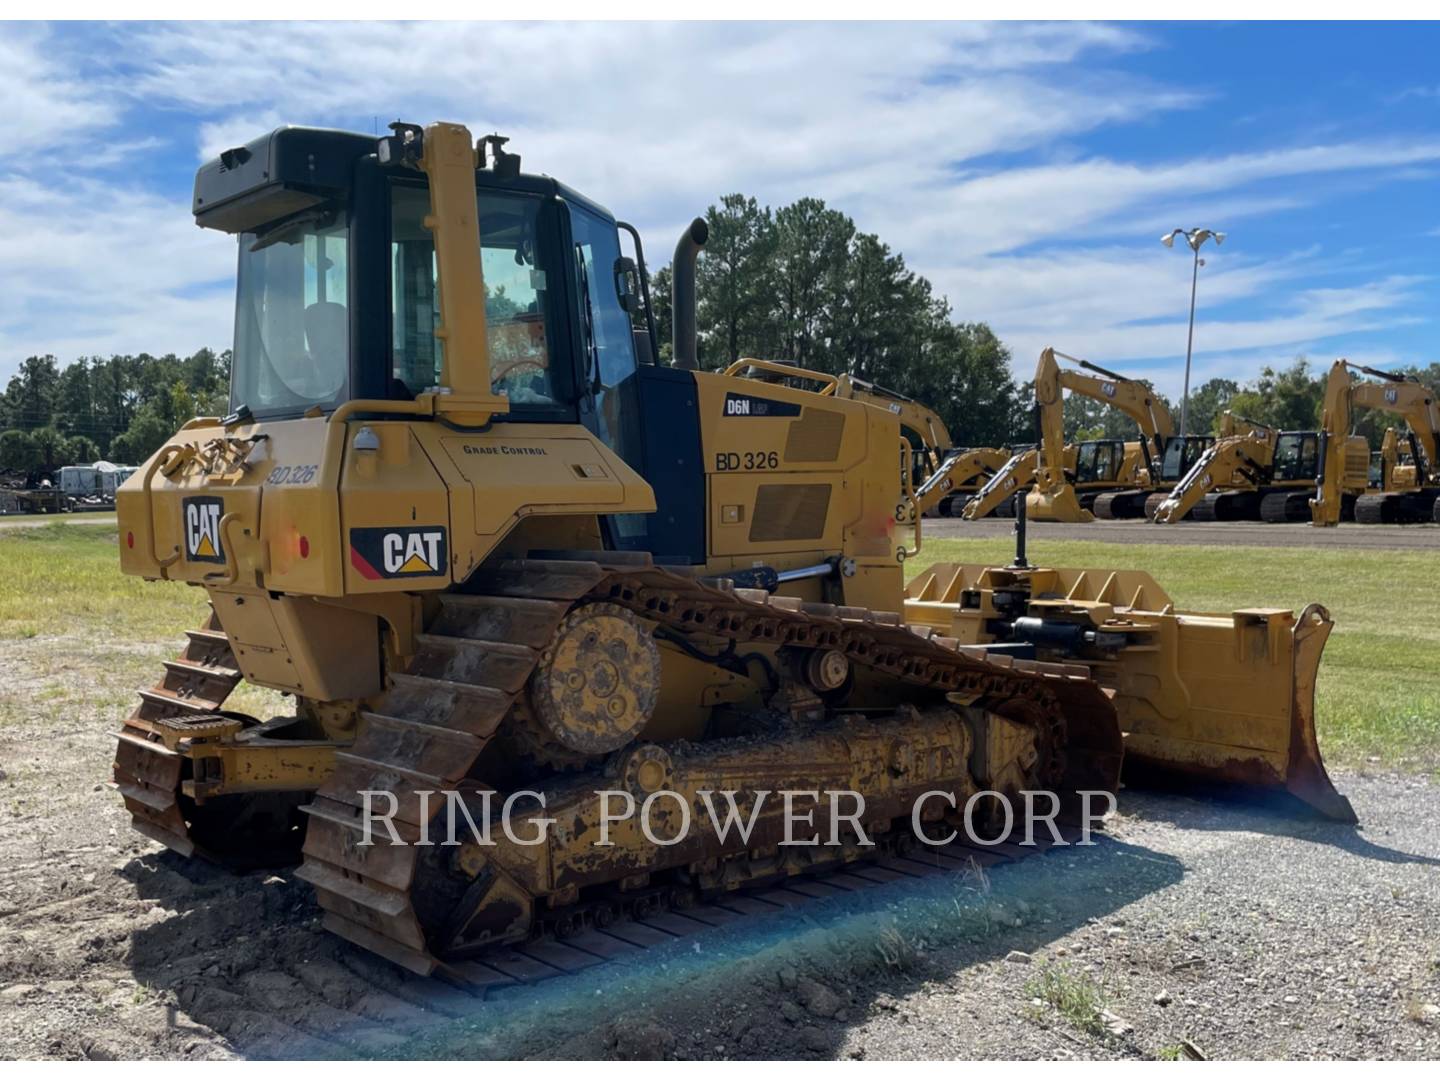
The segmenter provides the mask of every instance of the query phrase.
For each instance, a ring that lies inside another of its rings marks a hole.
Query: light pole
[[[1198,282],[1198,270],[1204,263],[1199,254],[1202,246],[1207,239],[1213,238],[1217,246],[1223,243],[1226,233],[1201,228],[1187,229],[1177,228],[1161,237],[1161,242],[1168,248],[1172,248],[1176,235],[1183,236],[1193,253],[1192,284],[1185,370],[1180,423],[1180,437],[1184,437],[1188,431],[1188,395],[1190,376],[1196,301],[1196,289]]]

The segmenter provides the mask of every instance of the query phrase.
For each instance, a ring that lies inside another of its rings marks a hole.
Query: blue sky
[[[642,227],[652,254],[668,252],[683,223],[723,192],[740,190],[773,204],[818,194],[898,249],[949,298],[958,318],[989,321],[1014,351],[1016,372],[1027,377],[1045,344],[1150,379],[1175,394],[1183,367],[1190,261],[1157,241],[1172,226],[1204,225],[1230,234],[1201,271],[1194,377],[1252,378],[1262,366],[1306,354],[1322,367],[1337,354],[1382,365],[1440,360],[1434,337],[1440,236],[1440,26],[1260,24],[742,24],[200,25],[6,24],[0,50],[0,350],[0,380],[26,355],[188,350],[229,344],[234,241],[192,226],[189,185],[202,158],[284,122],[368,129],[377,121],[451,119],[508,134],[530,170],[555,174]]]

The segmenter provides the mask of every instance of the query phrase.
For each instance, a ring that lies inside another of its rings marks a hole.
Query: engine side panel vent
[[[764,542],[821,539],[824,535],[832,486],[828,484],[763,484],[758,487],[749,532],[750,542]]]
[[[798,419],[791,422],[789,426],[784,454],[785,460],[790,463],[833,463],[839,456],[845,425],[845,414],[835,410],[806,407]]]

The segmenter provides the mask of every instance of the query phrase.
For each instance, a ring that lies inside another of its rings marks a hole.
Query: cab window
[[[312,406],[330,407],[345,396],[348,379],[348,230],[342,213],[332,210],[320,215],[304,215],[261,234],[247,233],[241,236],[232,378],[231,409],[246,405],[254,412],[299,411]]]
[[[479,192],[478,200],[492,385],[517,407],[554,405],[558,399],[547,321],[551,297],[539,221],[541,200],[530,196]],[[422,222],[429,209],[429,193],[423,186],[395,185],[391,196],[392,390],[397,396],[412,397],[439,383],[442,344],[433,336],[440,317],[433,238]]]
[[[588,389],[593,402],[591,421],[598,436],[634,468],[644,470],[637,364],[630,320],[620,301],[616,264],[620,253],[616,224],[578,205],[570,205],[571,225],[577,293],[581,383]],[[621,547],[643,548],[648,528],[647,514],[610,515],[607,519],[614,543]]]
[[[630,319],[620,302],[615,265],[621,254],[615,225],[579,206],[570,207],[580,306],[579,315],[582,381],[594,389],[601,437],[628,461],[639,462],[634,426],[623,422],[634,415],[637,365]]]

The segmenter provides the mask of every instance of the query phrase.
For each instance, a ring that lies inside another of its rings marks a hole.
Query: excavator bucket
[[[1026,513],[1029,520],[1074,523],[1088,523],[1094,520],[1093,514],[1081,507],[1074,488],[1067,484],[1048,492],[1033,490],[1026,496]]]
[[[1333,624],[1326,609],[1313,603],[1297,617],[1288,609],[1250,608],[1223,614],[1179,611],[1150,575],[1138,571],[1008,568],[939,564],[921,573],[908,585],[905,617],[960,641],[1013,656],[1086,665],[1097,682],[1111,693],[1125,738],[1125,774],[1128,778],[1180,774],[1203,782],[1285,790],[1330,818],[1356,822],[1351,803],[1334,788],[1321,759],[1315,727],[1315,686],[1320,657]]]

